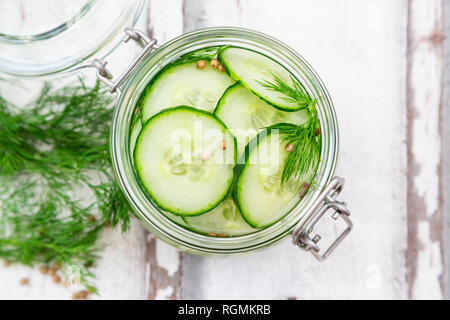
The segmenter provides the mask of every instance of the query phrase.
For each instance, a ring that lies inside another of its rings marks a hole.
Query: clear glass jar
[[[250,30],[224,27],[199,30],[178,37],[157,48],[156,41],[148,38],[144,33],[132,29],[142,11],[145,0],[108,0],[28,0],[24,8],[20,7],[21,2],[12,1],[0,2],[0,73],[15,77],[35,79],[79,74],[80,69],[97,68],[97,77],[119,95],[111,132],[111,146],[114,169],[121,187],[137,216],[156,236],[181,249],[197,254],[226,254],[250,251],[266,246],[292,233],[294,244],[311,251],[320,259],[324,259],[351,229],[351,224],[345,204],[336,200],[343,183],[342,179],[333,178],[338,154],[338,129],[336,117],[330,96],[319,77],[307,62],[291,48],[272,37]],[[305,85],[311,96],[318,99],[318,112],[321,124],[322,144],[321,159],[314,184],[298,204],[282,219],[272,226],[248,235],[225,238],[212,237],[199,234],[182,227],[160,212],[147,198],[138,183],[134,171],[131,154],[134,143],[131,132],[139,97],[151,79],[165,66],[184,54],[204,47],[217,45],[233,45],[255,50],[272,58],[280,63]],[[315,222],[332,208],[349,226],[327,250],[321,250],[317,244],[321,237],[311,236]],[[136,41],[144,48],[119,77],[114,77],[107,71],[105,58],[123,42],[131,39]],[[24,25],[22,15],[28,11],[33,17],[28,16]]]
[[[227,254],[251,251],[269,245],[286,236],[294,230],[294,242],[307,250],[313,249],[319,259],[324,258],[329,254],[328,249],[324,255],[318,255],[317,237],[310,239],[308,235],[316,221],[330,208],[345,216],[349,213],[344,204],[335,200],[342,187],[342,180],[337,181],[330,187],[337,164],[339,140],[337,119],[329,93],[317,74],[307,62],[290,47],[271,37],[255,31],[239,28],[220,27],[198,30],[178,37],[166,43],[148,55],[134,67],[120,88],[120,93],[112,124],[111,137],[111,146],[114,169],[121,187],[137,216],[151,232],[161,239],[183,250],[198,254]],[[320,120],[322,139],[322,154],[314,184],[303,198],[283,219],[269,227],[248,235],[225,238],[213,237],[199,234],[182,227],[165,216],[146,196],[139,184],[133,168],[132,151],[136,137],[131,131],[135,118],[139,97],[151,79],[165,66],[186,53],[206,47],[232,45],[255,50],[268,56],[280,63],[305,85],[311,96],[318,99],[318,112]],[[332,246],[331,250],[351,230],[351,222],[346,218],[348,229]]]
[[[6,74],[17,77],[24,77],[59,76],[76,71],[87,66],[94,55],[98,57],[105,57],[117,47],[125,37],[123,30],[127,27],[133,27],[143,10],[145,0],[27,0],[25,4],[21,1],[9,0],[0,2],[0,73]]]

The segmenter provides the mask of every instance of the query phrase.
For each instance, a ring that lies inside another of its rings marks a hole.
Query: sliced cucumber
[[[130,140],[130,149],[131,155],[134,151],[135,147],[139,134],[142,129],[142,122],[140,117],[136,117],[138,118],[134,119],[133,124],[131,127]],[[185,227],[186,223],[184,221],[181,216],[175,215],[169,212],[164,211],[160,211],[169,219],[177,224]],[[134,157],[132,160],[134,164]]]
[[[255,137],[248,145],[245,152],[245,162],[236,166],[237,177],[233,192],[233,197],[244,219],[254,228],[263,228],[271,225],[283,217],[299,200],[299,182],[294,182],[292,179],[281,186],[281,176],[288,153],[285,148],[285,143],[281,143],[278,133],[274,133],[264,130]]]
[[[286,111],[294,111],[302,108],[297,104],[286,100],[287,96],[281,93],[270,90],[261,85],[261,82],[274,82],[274,76],[276,76],[288,85],[293,85],[291,74],[283,67],[278,63],[264,55],[247,49],[232,47],[227,47],[219,51],[218,57],[220,61],[227,69],[231,77],[239,81],[245,86],[270,104],[279,109]]]
[[[163,215],[173,222],[180,226],[184,227],[188,227],[184,220],[182,216],[176,215],[172,213],[165,211],[161,211]]]
[[[237,140],[238,150],[238,155],[242,154],[249,141],[263,128],[278,123],[286,123],[301,124],[307,121],[308,117],[308,112],[304,110],[293,112],[286,112],[275,109],[257,96],[253,94],[240,84],[238,83],[228,88],[222,97],[219,102],[214,113],[225,123]]]
[[[184,222],[195,231],[214,236],[224,237],[227,236],[235,236],[247,234],[257,231],[257,230],[248,225],[243,219],[239,211],[231,198],[227,198],[218,206],[211,211],[199,216],[191,217],[183,217]]]
[[[189,63],[169,65],[150,83],[142,99],[142,113],[143,121],[145,121],[162,110],[168,108],[183,105],[194,107],[206,111],[212,112],[223,93],[235,81],[224,72],[212,67],[207,64],[204,69],[197,68],[196,62],[189,62]]]
[[[142,129],[142,123],[140,119],[141,118],[139,118],[135,120],[131,127],[130,138],[130,150],[129,148],[131,155],[134,151],[137,139]]]
[[[165,210],[177,215],[198,215],[211,210],[215,207],[227,196],[233,181],[233,167],[236,161],[236,141],[221,120],[212,114],[186,106],[180,106],[162,111],[147,121],[137,140],[135,151],[135,163],[138,176],[143,186],[155,203]]]

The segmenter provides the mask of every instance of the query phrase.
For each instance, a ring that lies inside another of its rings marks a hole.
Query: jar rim
[[[110,54],[122,41],[126,37],[122,30],[126,27],[133,27],[137,22],[143,11],[145,0],[127,0],[115,1],[113,5],[107,0],[88,0],[78,11],[65,21],[43,32],[32,35],[25,35],[0,33],[0,73],[17,77],[38,77],[58,75],[77,71],[89,65],[87,60],[95,55],[99,58],[103,58]]]
[[[323,82],[306,60],[290,47],[275,38],[253,30],[236,27],[212,27],[193,31],[175,38],[163,45],[142,61],[122,88],[114,114],[111,133],[111,151],[114,170],[121,188],[138,218],[159,238],[183,250],[195,253],[224,254],[248,251],[266,246],[284,237],[297,225],[332,178],[336,167],[339,147],[339,140],[337,118],[331,98]],[[314,184],[292,210],[272,226],[246,235],[226,238],[212,237],[191,231],[177,224],[168,218],[147,198],[136,177],[130,153],[130,127],[139,97],[152,77],[166,65],[175,60],[181,55],[199,48],[217,45],[222,43],[247,47],[275,58],[306,86],[310,94],[318,100],[317,108],[320,122],[322,138],[322,148],[321,157]]]
[[[88,0],[76,13],[55,26],[53,26],[44,31],[38,33],[32,34],[23,34],[23,35],[4,32],[0,32],[0,41],[8,42],[16,44],[23,44],[32,41],[41,41],[55,36],[67,29],[77,22],[81,20],[84,15],[88,13],[97,0]]]

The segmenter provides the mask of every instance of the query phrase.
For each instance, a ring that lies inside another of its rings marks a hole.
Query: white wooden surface
[[[443,39],[444,35],[443,18],[443,0],[425,1],[410,1],[408,31],[409,36],[408,47],[407,99],[408,115],[408,198],[409,228],[408,232],[409,256],[411,269],[407,271],[410,282],[409,295],[414,298],[442,298],[445,287],[444,268],[444,261],[443,218],[441,194],[441,164],[442,160],[441,147],[441,137],[442,129],[440,124],[443,93]]]
[[[288,239],[278,246],[252,255],[221,260],[205,258],[185,257],[183,293],[185,297],[238,298],[357,298],[406,298],[404,251],[406,247],[406,196],[405,120],[404,75],[406,60],[405,54],[406,36],[405,30],[406,5],[404,1],[289,1],[266,2],[256,1],[241,1],[232,10],[227,2],[191,0],[186,2],[187,22],[189,30],[198,26],[221,25],[231,23],[260,30],[270,34],[293,46],[315,67],[330,91],[335,103],[341,130],[341,157],[338,173],[348,180],[342,196],[353,211],[354,230],[328,261],[320,264],[311,256],[293,247]],[[205,12],[197,25],[189,24],[199,12]]]
[[[445,156],[442,152],[442,133],[445,128],[442,120],[444,51],[443,32],[444,27],[443,10],[445,0],[165,0],[151,0],[140,26],[161,42],[187,31],[202,27],[224,25],[244,26],[265,32],[289,44],[306,58],[321,76],[333,98],[338,116],[341,138],[341,156],[337,173],[348,180],[342,196],[353,212],[354,230],[328,261],[319,264],[311,255],[293,247],[287,239],[272,247],[259,252],[225,258],[206,258],[182,254],[152,237],[135,221],[131,230],[126,236],[107,230],[102,240],[108,244],[96,273],[101,298],[192,298],[229,299],[233,298],[282,299],[367,298],[374,299],[445,298],[446,280],[443,201],[445,192],[442,175]],[[38,273],[21,267],[0,268],[0,298],[70,298],[69,292]],[[17,281],[24,276],[30,277],[30,286],[20,286]]]
[[[441,130],[442,160],[442,172],[441,176],[442,182],[442,189],[444,190],[444,194],[442,197],[442,208],[444,223],[444,243],[450,243],[450,233],[448,232],[450,225],[450,204],[450,193],[448,192],[450,185],[450,157],[444,155],[450,154],[450,126],[447,124],[450,123],[450,46],[448,40],[444,41],[444,58],[443,81],[443,88],[441,118]],[[450,21],[450,5],[446,4],[444,6],[444,21]],[[448,272],[445,281],[445,297],[448,299],[450,292],[450,281],[448,281]],[[450,33],[450,23],[444,23],[444,35],[447,35],[447,39]],[[445,261],[447,267],[449,264],[450,253],[447,248],[445,251]]]

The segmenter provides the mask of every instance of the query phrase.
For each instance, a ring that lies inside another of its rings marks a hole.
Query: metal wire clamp
[[[132,62],[122,73],[118,78],[114,81],[111,73],[107,70],[106,66],[108,62],[102,59],[96,59],[92,62],[91,66],[97,69],[97,78],[103,83],[109,87],[111,93],[115,92],[118,88],[141,61],[146,57],[148,53],[157,48],[157,40],[148,38],[142,31],[135,29],[126,28],[125,30],[126,36],[123,42],[127,43],[131,39],[138,43],[143,49],[139,54]]]
[[[336,199],[342,190],[345,182],[343,178],[339,177],[335,177],[321,193],[301,222],[295,227],[292,233],[292,240],[294,244],[307,251],[311,251],[316,258],[320,261],[325,261],[329,256],[350,232],[352,230],[353,224],[349,217],[350,215],[350,211],[347,207],[345,202],[341,202]],[[317,233],[312,239],[310,236],[316,223],[330,210],[334,210],[331,216],[336,221],[340,216],[348,226],[321,255],[320,253],[321,249],[317,243],[323,238]]]

